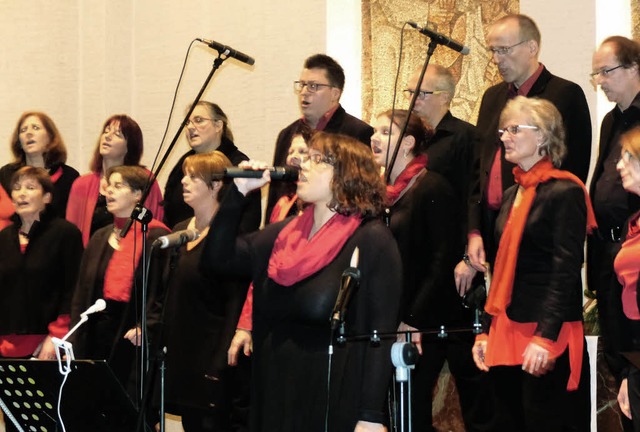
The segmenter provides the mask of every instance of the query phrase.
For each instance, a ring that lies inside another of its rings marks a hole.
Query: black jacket
[[[584,92],[580,86],[572,82],[553,75],[545,68],[529,92],[527,97],[537,97],[552,102],[560,112],[564,122],[566,134],[567,154],[560,168],[571,172],[585,182],[588,176],[592,139],[590,114]],[[469,229],[481,229],[481,208],[487,180],[499,141],[497,133],[499,118],[502,111],[509,99],[509,83],[503,82],[489,88],[485,93],[482,100],[477,123],[478,132],[481,134],[482,140],[478,155],[479,173],[474,189],[474,194],[470,203]],[[512,171],[514,165],[506,161],[502,151],[502,186],[504,191],[515,183]]]
[[[0,232],[0,308],[0,334],[48,334],[48,324],[56,320],[58,316],[70,313],[70,303],[77,277],[83,249],[81,234],[76,226],[65,220],[44,212],[39,222],[34,223],[29,233],[29,243],[24,254],[20,250],[19,237],[20,221],[14,214],[13,219],[17,221]]]
[[[586,206],[585,193],[582,187],[576,183],[568,180],[552,180],[537,186],[537,193],[528,215],[518,253],[515,277],[511,300],[507,310],[508,317],[514,321],[524,323],[537,322],[536,333],[545,338],[556,340],[563,322],[582,321],[582,289],[581,270],[584,259],[583,251],[586,232]],[[496,227],[496,239],[500,237],[514,201],[518,186],[516,184],[505,192]]]

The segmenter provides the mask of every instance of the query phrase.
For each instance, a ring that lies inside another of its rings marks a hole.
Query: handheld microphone
[[[166,235],[160,237],[153,242],[153,246],[158,247],[161,249],[165,249],[171,247],[178,247],[188,242],[195,240],[200,236],[199,232],[193,229],[185,229]]]
[[[286,167],[269,167],[265,169],[269,171],[272,180],[292,181],[297,181],[299,175],[299,171],[297,168],[285,166]],[[247,169],[239,167],[230,167],[225,169],[224,176],[230,178],[261,178],[263,174],[264,170]]]
[[[407,21],[407,24],[416,29],[422,34],[427,36],[439,44],[446,46],[455,51],[459,52],[464,55],[469,55],[470,49],[462,44],[442,34],[436,32],[428,28],[423,28],[419,26],[414,22],[411,21]]]
[[[102,299],[97,299],[96,302],[85,311],[81,314],[81,316],[85,316],[98,312],[105,310],[106,306],[106,302]]]
[[[207,45],[211,48],[217,51],[222,55],[234,58],[243,63],[250,65],[254,65],[255,61],[253,58],[248,55],[234,49],[230,47],[217,42],[212,40],[204,39],[200,38],[196,38],[196,40],[203,43]]]

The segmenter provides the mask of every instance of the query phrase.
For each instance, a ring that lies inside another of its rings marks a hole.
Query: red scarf
[[[104,298],[122,302],[128,302],[130,298],[134,277],[142,252],[144,238],[142,234],[142,229],[140,223],[135,223],[126,236],[119,241],[120,250],[114,250],[113,254],[107,266],[104,281],[103,290]],[[154,219],[148,225],[148,229],[160,228],[165,229],[167,234],[171,232],[164,224]],[[114,226],[120,230],[123,226],[126,219],[118,218],[114,218]]]
[[[360,216],[344,216],[336,213],[310,240],[308,238],[313,225],[314,205],[310,205],[301,214],[286,225],[279,234],[274,244],[268,267],[268,276],[277,283],[284,286],[290,286],[310,276],[326,266],[336,257],[346,242],[360,225],[362,220]]]
[[[427,157],[424,153],[411,160],[410,162],[400,174],[393,185],[387,185],[387,204],[391,205],[399,199],[403,192],[409,185],[414,178],[416,176],[421,173],[426,166],[427,162]]]
[[[514,279],[519,248],[528,215],[535,198],[537,186],[552,179],[561,179],[570,180],[582,186],[584,191],[587,210],[587,232],[590,233],[597,226],[589,195],[581,180],[569,172],[555,169],[548,158],[544,158],[533,166],[530,170],[526,172],[516,166],[513,170],[516,183],[524,188],[519,206],[511,209],[501,238],[495,263],[494,275],[485,308],[488,313],[495,316],[504,311],[510,302]]]

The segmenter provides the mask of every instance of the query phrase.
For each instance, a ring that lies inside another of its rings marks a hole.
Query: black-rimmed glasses
[[[419,91],[418,92],[417,100],[424,100],[427,96],[428,95],[445,93],[441,90],[427,91],[421,91],[423,90]],[[406,97],[410,99],[412,98],[415,92],[414,90],[409,89],[405,89],[403,92]]]
[[[327,84],[311,82],[301,81],[294,81],[294,91],[297,93],[301,93],[306,86],[308,92],[313,93],[317,92],[320,88],[325,87],[334,87],[333,85]]]

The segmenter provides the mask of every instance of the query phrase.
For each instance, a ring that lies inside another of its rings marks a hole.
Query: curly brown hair
[[[379,168],[369,147],[349,136],[319,132],[313,136],[308,148],[318,150],[327,162],[333,166],[334,172],[331,187],[333,198],[328,207],[342,215],[358,215],[362,217],[377,217],[383,210],[386,197],[386,187],[379,173]]]
[[[33,111],[29,111],[23,113],[19,118],[11,138],[11,148],[14,158],[14,163],[18,164],[22,166],[26,164],[26,156],[21,144],[19,136],[22,125],[27,118],[32,116],[38,118],[42,123],[49,137],[50,141],[43,155],[45,167],[49,168],[57,164],[62,164],[66,162],[67,156],[67,151],[63,140],[54,122],[49,116],[42,112]]]

